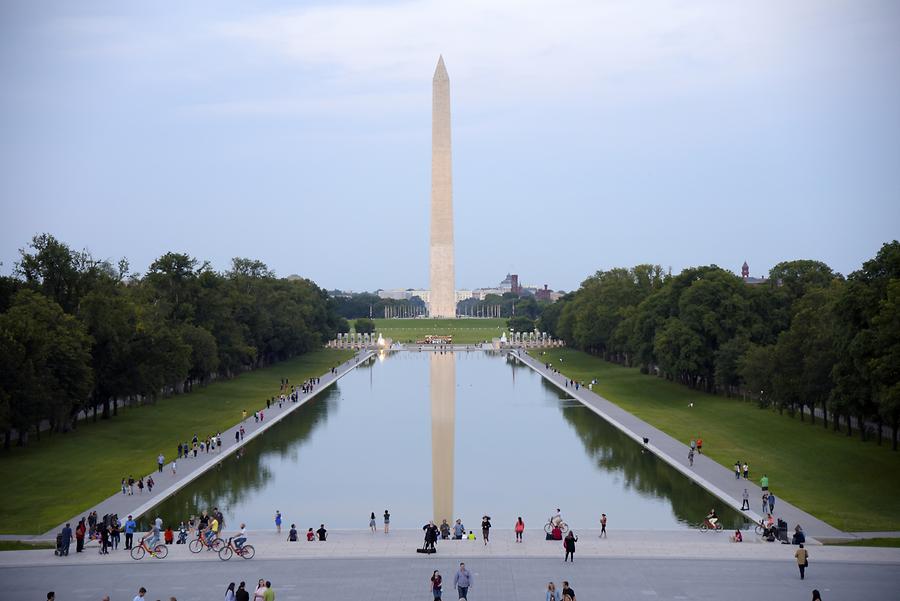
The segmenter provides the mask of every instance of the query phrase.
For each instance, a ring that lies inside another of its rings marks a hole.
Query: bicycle
[[[168,550],[167,545],[158,542],[151,551],[145,540],[141,540],[138,546],[131,548],[131,557],[135,560],[140,560],[148,553],[153,557],[159,559],[163,559],[167,556]]]
[[[255,550],[253,546],[248,544],[244,544],[239,549],[233,542],[234,537],[230,537],[224,547],[219,550],[218,555],[221,560],[226,561],[236,554],[244,559],[252,559],[255,554]]]
[[[755,527],[755,533],[760,536],[765,535],[770,528],[766,527],[763,520],[760,520]],[[774,525],[771,529],[774,530]]]
[[[545,524],[544,529],[546,534],[551,534],[555,526],[558,526],[562,534],[566,534],[568,532],[569,528],[567,524],[561,520],[555,525],[552,518]]]
[[[225,546],[225,542],[217,536],[214,536],[212,540],[208,542],[204,540],[204,536],[201,532],[198,537],[192,540],[188,545],[189,549],[192,553],[200,553],[205,548],[213,551],[217,553]]]
[[[699,528],[701,532],[705,532],[711,528],[713,528],[717,532],[721,532],[723,529],[721,522],[717,521],[714,526],[710,523],[708,519],[706,519],[700,524]]]

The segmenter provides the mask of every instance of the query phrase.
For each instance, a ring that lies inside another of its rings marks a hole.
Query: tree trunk
[[[881,419],[876,420],[877,432],[877,442],[878,446],[882,446],[883,432],[883,426],[882,428],[883,423]]]
[[[847,413],[845,417],[846,418],[847,430],[847,435],[848,437],[852,436],[852,426],[851,417],[850,413]]]
[[[898,424],[896,420],[892,423],[892,450],[897,452],[898,448]]]
[[[822,405],[823,413],[823,427],[827,430],[828,426],[828,422],[827,403],[823,401]]]
[[[810,415],[811,425],[815,425],[815,415],[816,405],[814,402],[810,404]]]
[[[104,395],[102,404],[103,408],[103,414],[102,419],[106,420],[110,419],[110,399],[108,395]]]
[[[10,449],[11,439],[11,430],[7,429],[4,434],[4,450],[8,450]],[[895,435],[896,433],[896,428],[895,430]],[[895,438],[896,440],[896,435]]]
[[[858,428],[860,432],[862,442],[866,442],[866,432],[865,421],[861,414],[858,418]]]
[[[115,418],[118,414],[118,397],[114,397],[113,402],[113,415]]]

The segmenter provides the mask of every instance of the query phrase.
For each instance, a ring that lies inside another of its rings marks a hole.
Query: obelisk
[[[456,318],[453,225],[451,139],[449,78],[441,55],[438,61],[433,80],[432,167],[430,251],[430,292],[429,313],[432,318]]]

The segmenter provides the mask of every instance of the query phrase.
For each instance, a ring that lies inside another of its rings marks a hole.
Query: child
[[[473,532],[473,531],[470,530],[468,535],[467,538],[469,540],[476,540],[476,538]]]

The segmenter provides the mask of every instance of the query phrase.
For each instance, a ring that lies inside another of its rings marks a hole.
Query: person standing
[[[743,469],[743,478],[746,480],[750,479],[749,478],[749,464],[746,462],[744,462],[742,467]]]
[[[223,601],[236,601],[235,590],[235,583],[231,582],[226,589]]]
[[[143,477],[140,477],[138,481],[138,484],[139,494],[143,494],[142,493],[144,487],[144,484]]]
[[[76,547],[76,553],[83,551],[86,528],[84,518],[82,518],[79,522],[75,529]]]
[[[702,454],[702,447],[703,441],[701,440],[703,439],[698,436],[697,441],[697,452],[698,454]]]
[[[515,524],[514,528],[516,536],[516,542],[521,544],[524,530],[524,523],[521,516],[519,516]]]
[[[464,563],[460,563],[460,567],[454,577],[454,585],[457,589],[459,599],[467,599],[468,589],[473,585],[473,578],[470,572],[466,568]]]
[[[454,540],[462,540],[465,535],[465,526],[462,524],[460,519],[457,519],[455,524],[453,527],[453,536]]]
[[[144,587],[140,587],[138,593],[133,599],[133,601],[145,601],[144,596],[146,595],[147,591]]]
[[[384,526],[384,534],[388,534],[389,530],[390,520],[390,515],[389,510],[385,509],[383,518]]]
[[[798,565],[801,580],[805,579],[805,570],[808,566],[808,559],[809,555],[803,544],[799,544],[799,547],[795,553],[795,557]]]
[[[177,474],[177,465],[176,460],[173,460],[171,463],[171,468],[173,476]]]
[[[69,523],[66,524],[61,533],[61,543],[60,554],[68,557],[72,537],[73,533]]]
[[[774,513],[775,500],[775,496],[774,494],[770,492],[768,496],[768,501],[769,513]]]
[[[277,533],[281,534],[282,515],[281,517],[280,511],[276,510],[276,512],[274,520],[276,528]]]
[[[546,593],[546,597],[545,601],[561,601],[560,597],[560,593],[553,582],[549,582]]]
[[[569,581],[563,581],[563,588],[562,593],[563,601],[576,601],[575,591],[570,587]]]
[[[128,550],[132,549],[133,545],[133,538],[134,532],[136,528],[136,523],[133,519],[133,515],[129,515],[125,523],[125,549]]]
[[[264,595],[264,601],[275,601],[275,592],[270,581],[265,581],[266,589]]]
[[[694,461],[694,455],[695,457],[694,449],[691,449],[688,454],[688,458],[689,464],[692,468]]]
[[[608,538],[606,529],[607,521],[607,517],[605,513],[601,513],[601,532],[599,536],[600,537],[606,537]]]
[[[768,497],[769,495],[767,491],[764,491],[762,495],[762,513],[767,513],[768,501]]]
[[[760,480],[760,486],[763,491],[768,491],[769,489],[769,480],[766,474],[764,474],[762,478]]]
[[[575,544],[578,539],[574,532],[570,530],[564,540],[563,544],[565,551],[565,557],[564,562],[568,561],[571,556],[571,562],[574,562]]]
[[[158,466],[158,472],[162,474],[164,463],[165,463],[164,458],[164,456],[161,452],[158,456],[157,460]]]
[[[373,534],[376,532],[376,521],[374,512],[371,512],[369,524],[370,529]]]
[[[442,591],[442,578],[438,570],[434,570],[431,579],[431,590],[434,599],[441,599]]]
[[[246,585],[244,581],[241,581],[235,593],[235,597],[234,601],[250,601],[249,593],[246,589]]]
[[[822,599],[820,593],[816,588],[812,592],[812,597],[811,601],[822,601]]]
[[[742,503],[741,510],[745,510],[749,511],[750,507],[749,506],[749,496],[748,489],[745,488],[742,494]]]
[[[258,580],[258,585],[254,593],[254,601],[264,601],[265,589],[265,582],[262,578]]]

